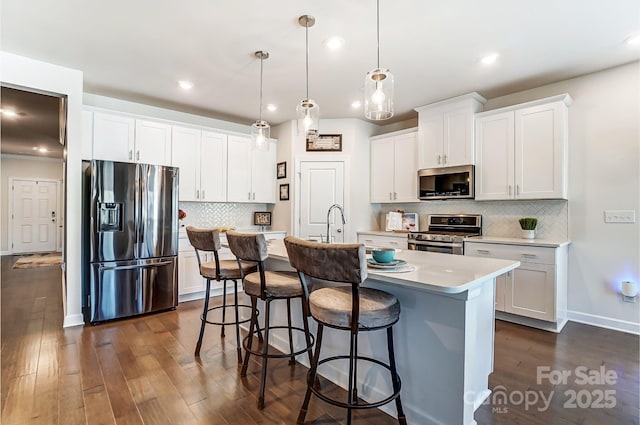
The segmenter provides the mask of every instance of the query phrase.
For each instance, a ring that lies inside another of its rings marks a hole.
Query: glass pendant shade
[[[269,151],[270,125],[265,121],[261,120],[257,120],[252,124],[251,129],[251,138],[253,146],[255,149],[263,151]]]
[[[382,68],[375,68],[366,74],[364,87],[365,93],[365,106],[364,110],[366,118],[372,120],[383,120],[391,118],[394,114],[393,102],[394,90],[394,80],[393,76],[388,69]]]
[[[306,137],[313,137],[318,135],[319,125],[319,105],[312,99],[303,99],[297,106],[298,127],[303,131]]]

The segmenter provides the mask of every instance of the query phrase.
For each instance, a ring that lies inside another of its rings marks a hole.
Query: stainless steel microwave
[[[465,166],[447,167],[428,169],[423,169],[418,171],[418,180],[419,200],[425,200],[460,199],[474,199],[474,165],[467,165]]]

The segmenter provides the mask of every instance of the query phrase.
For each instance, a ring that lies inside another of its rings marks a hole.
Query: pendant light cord
[[[377,9],[376,13],[377,17],[377,67],[379,70],[380,66],[380,45],[379,16],[379,0],[377,0]]]
[[[260,52],[260,93],[259,114],[259,119],[262,124],[262,112],[263,92],[263,68],[264,52]]]
[[[305,38],[306,42],[306,99],[308,102],[309,98],[309,85],[308,81],[309,71],[309,54],[308,33],[308,18],[306,18],[305,25],[305,34],[306,34]]]

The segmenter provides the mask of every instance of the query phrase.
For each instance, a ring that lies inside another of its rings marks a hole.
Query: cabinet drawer
[[[473,242],[465,242],[465,255],[480,257],[514,260],[526,263],[555,265],[555,248],[549,247],[543,247],[520,245],[514,245],[492,244]]]
[[[408,249],[408,241],[407,236],[391,236],[381,235],[360,234],[358,237],[358,243],[362,243],[366,246],[375,247],[391,248],[404,249]]]

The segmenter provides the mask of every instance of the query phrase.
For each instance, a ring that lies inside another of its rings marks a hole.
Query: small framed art
[[[271,212],[254,212],[254,225],[259,226],[270,226],[271,224]]]
[[[315,137],[308,137],[306,143],[306,151],[321,151],[328,152],[326,151],[342,152],[342,134],[329,134],[327,135],[319,135]]]
[[[288,200],[289,200],[289,184],[281,184],[279,187],[279,200],[283,201]]]
[[[279,162],[281,163],[277,163],[277,179],[281,179],[286,178],[286,162]]]

